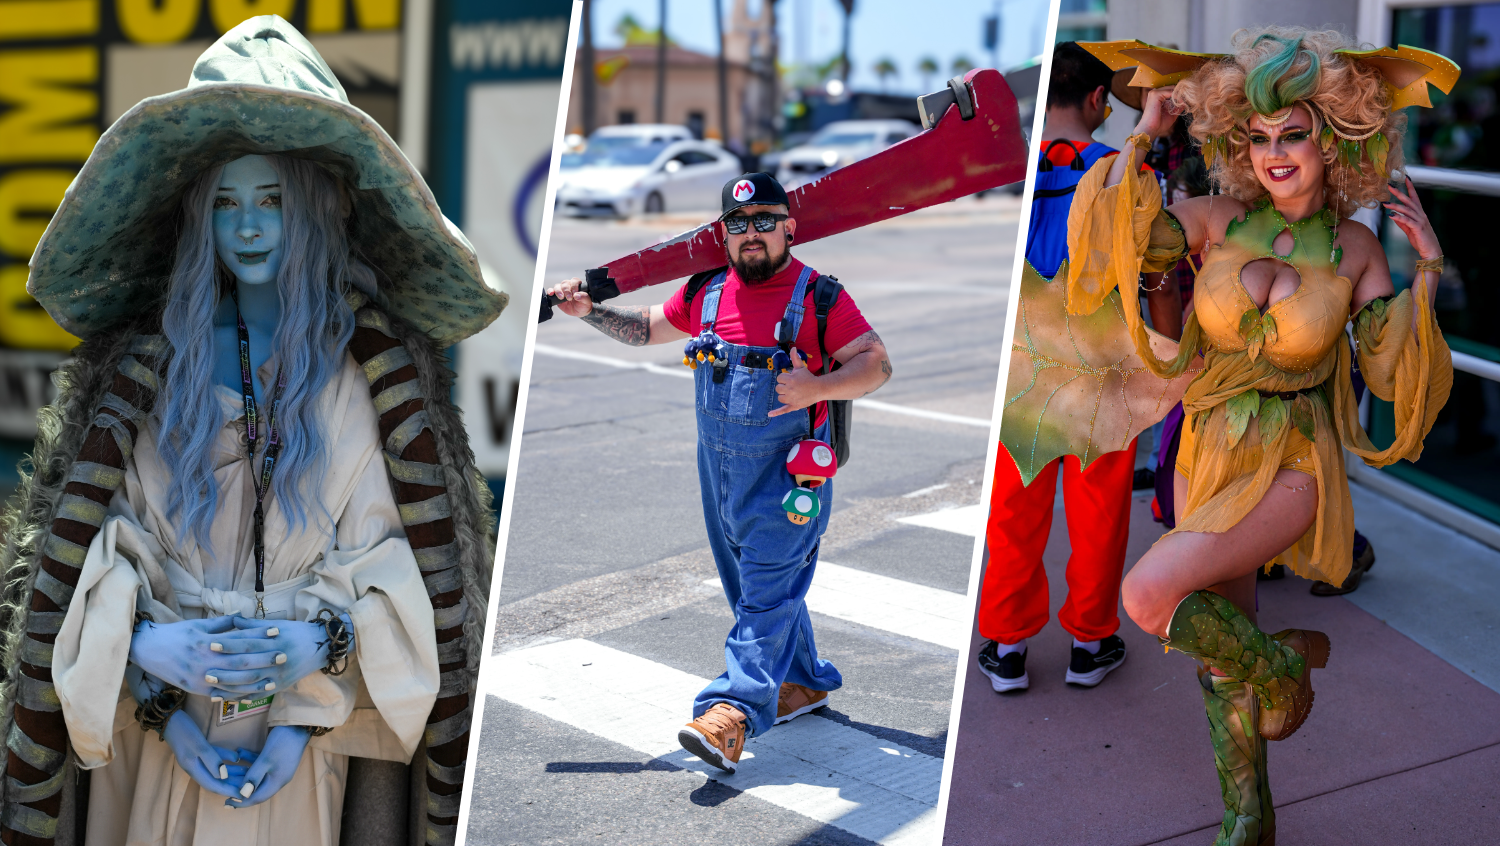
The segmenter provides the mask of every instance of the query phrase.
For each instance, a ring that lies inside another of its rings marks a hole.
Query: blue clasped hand
[[[272,621],[233,617],[232,624],[244,638],[227,638],[215,645],[222,647],[224,654],[220,659],[221,667],[209,671],[214,677],[214,695],[226,699],[256,697],[286,689],[303,678],[326,667],[328,663],[330,644],[327,631],[320,622]],[[352,657],[354,629],[350,615],[340,615],[351,639],[348,654]],[[232,649],[255,650],[245,655],[230,655]],[[263,662],[261,649],[269,651],[272,660]]]
[[[258,669],[276,666],[277,646],[260,631],[242,631],[236,628],[233,617],[214,618],[165,623],[142,620],[135,625],[129,652],[129,661],[162,681],[196,695],[213,696],[218,671]]]
[[[238,758],[253,761],[238,789],[239,793],[226,801],[226,806],[234,808],[250,807],[266,801],[290,782],[295,773],[311,735],[309,728],[298,726],[275,726],[270,729],[265,745],[259,754],[243,748],[238,750]]]
[[[198,784],[206,790],[222,796],[238,798],[254,755],[244,758],[242,749],[239,753],[209,744],[203,733],[189,716],[179,711],[171,715],[162,737],[171,749],[180,767]],[[132,664],[126,667],[126,681],[132,696],[142,704],[164,688],[164,683]]]

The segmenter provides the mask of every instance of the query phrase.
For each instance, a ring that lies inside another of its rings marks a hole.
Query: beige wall
[[[716,58],[683,50],[669,52],[663,122],[686,125],[690,112],[701,112],[704,116],[706,137],[717,137],[720,133]],[[634,110],[636,123],[655,122],[656,65],[654,49],[629,50],[630,64],[614,76],[610,83],[596,85],[596,126],[618,124],[621,110]],[[731,62],[728,66],[727,85],[730,139],[742,141],[745,136],[746,91],[750,88],[748,72],[744,65]],[[569,104],[567,132],[581,132],[584,124],[581,67],[574,79]],[[620,50],[596,50],[596,61],[601,63],[620,54]]]

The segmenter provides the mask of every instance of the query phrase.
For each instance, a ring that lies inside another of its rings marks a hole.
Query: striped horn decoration
[[[485,506],[489,499],[488,487],[480,485],[466,442],[459,444],[463,430],[446,398],[446,380],[436,373],[436,357],[423,340],[376,309],[367,306],[356,311],[356,328],[348,348],[364,371],[379,418],[385,456],[398,509],[434,608],[440,667],[440,689],[425,732],[427,789],[425,839],[428,846],[450,846],[455,840],[471,723],[471,693],[476,675],[493,545],[488,509],[454,508],[450,491]]]
[[[46,506],[51,516],[36,548],[20,548],[28,539],[7,538],[7,576],[22,567],[35,574],[29,585],[29,601],[24,608],[8,607],[6,704],[11,706],[3,809],[0,813],[0,841],[11,846],[51,846],[58,833],[68,749],[67,728],[52,678],[52,648],[78,581],[86,552],[103,521],[108,503],[123,481],[125,463],[131,454],[139,425],[153,406],[170,348],[164,336],[124,333],[130,339],[121,356],[119,346],[105,354],[117,358],[117,367],[70,464],[57,465],[68,434],[65,427],[49,451],[40,439],[36,457],[39,478],[54,470],[64,472],[62,491],[48,503],[45,491],[17,504],[27,511]],[[33,514],[23,514],[8,519],[11,528]],[[17,631],[18,618],[25,617],[24,631]]]

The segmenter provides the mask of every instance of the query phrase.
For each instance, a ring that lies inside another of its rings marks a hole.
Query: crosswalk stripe
[[[621,369],[641,370],[659,375],[690,379],[694,378],[693,371],[681,366],[668,367],[648,362],[639,362],[581,352],[544,344],[536,343],[534,347],[535,353],[552,357],[586,362]],[[853,402],[856,407],[986,429],[991,428],[992,420],[966,416],[867,399],[858,399]]]
[[[487,693],[657,759],[716,780],[785,809],[873,841],[894,846],[928,846],[941,835],[935,810],[944,761],[825,719],[803,717],[748,741],[737,774],[726,774],[689,755],[676,744],[676,733],[689,719],[688,706],[709,680],[591,641],[574,639],[493,655],[484,665],[480,686]]]
[[[897,522],[931,528],[976,537],[984,532],[987,510],[980,504],[973,504],[924,514],[898,518]]]
[[[968,640],[968,602],[964,595],[819,560],[806,600],[809,611],[957,650]],[[704,583],[721,587],[720,579],[709,579]]]

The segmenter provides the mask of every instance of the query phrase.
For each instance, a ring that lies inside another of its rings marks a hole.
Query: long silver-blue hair
[[[283,445],[273,478],[272,491],[294,532],[306,527],[309,510],[332,522],[326,507],[315,500],[316,480],[327,470],[326,430],[315,409],[319,395],[344,364],[345,349],[355,326],[354,314],[345,297],[351,286],[370,291],[375,280],[373,272],[354,257],[346,234],[343,196],[335,178],[311,161],[279,156],[267,156],[281,181],[283,217],[283,260],[276,280],[283,313],[272,344],[280,368],[287,376],[276,417]],[[184,195],[182,223],[162,326],[173,352],[156,406],[158,451],[171,474],[166,512],[180,521],[181,540],[190,535],[212,556],[209,531],[218,504],[213,443],[225,421],[215,396],[213,322],[222,297],[228,296],[235,279],[216,257],[211,216],[222,167],[206,171]],[[259,396],[264,411],[270,398]]]

